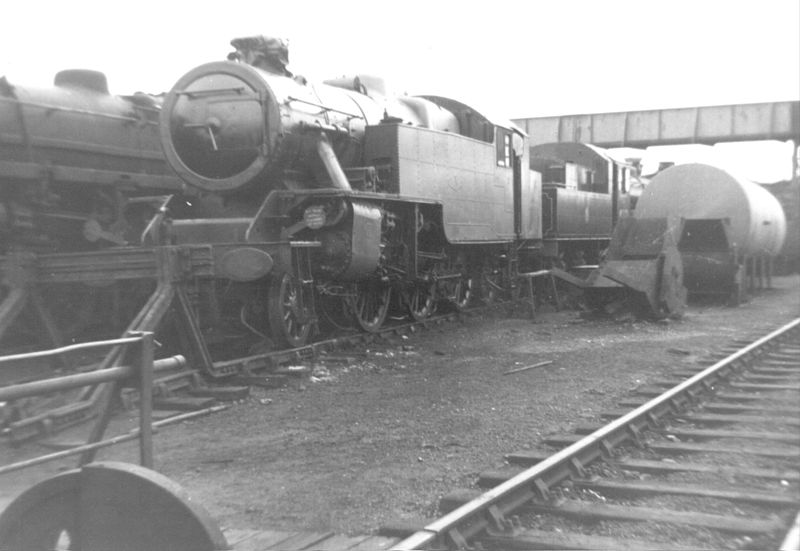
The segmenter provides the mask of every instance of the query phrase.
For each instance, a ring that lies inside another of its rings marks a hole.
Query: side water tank
[[[656,175],[644,190],[636,205],[634,212],[634,218],[650,218],[675,217],[689,220],[710,219],[728,219],[732,244],[741,254],[774,256],[780,252],[786,235],[786,219],[781,205],[773,195],[757,184],[734,176],[722,169],[702,164],[685,164],[671,167]]]

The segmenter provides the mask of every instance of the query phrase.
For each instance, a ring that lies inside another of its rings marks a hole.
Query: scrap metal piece
[[[649,219],[622,218],[615,229],[605,260],[589,277],[585,291],[587,299],[594,309],[614,313],[624,308],[632,310],[637,316],[651,318],[679,317],[685,310],[687,292],[683,282],[683,264],[678,250],[676,237],[680,224],[667,218]]]

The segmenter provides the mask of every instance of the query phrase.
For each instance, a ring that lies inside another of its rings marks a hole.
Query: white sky
[[[227,2],[200,0],[176,2],[144,0],[122,2],[85,0],[6,2],[0,39],[0,73],[17,85],[48,86],[57,70],[81,67],[106,72],[112,93],[164,92],[188,69],[205,62],[226,58],[232,38],[260,33],[290,39],[290,69],[313,80],[363,72],[387,77],[399,93],[449,95],[505,118],[800,99],[800,0],[522,0],[467,2],[428,0],[325,0],[236,0]]]

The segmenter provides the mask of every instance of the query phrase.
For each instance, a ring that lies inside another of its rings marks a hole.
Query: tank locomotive
[[[321,317],[334,323],[347,317],[363,330],[374,331],[381,327],[391,307],[403,309],[416,320],[428,316],[437,302],[445,301],[456,309],[464,307],[478,291],[489,300],[503,293],[514,293],[517,274],[566,260],[558,247],[546,246],[542,228],[542,186],[540,173],[531,169],[528,137],[514,125],[453,99],[436,96],[394,96],[380,78],[360,75],[313,83],[288,71],[288,47],[280,40],[256,37],[233,40],[234,51],[226,61],[203,64],[181,77],[165,98],[161,119],[161,140],[167,161],[188,185],[216,206],[204,220],[173,220],[169,239],[174,243],[245,241],[259,246],[231,256],[230,265],[243,268],[242,283],[266,284],[268,329],[277,340],[294,347],[304,343]],[[611,228],[612,195],[615,204],[620,185],[603,175],[605,199],[599,211],[610,219],[599,225],[593,210],[591,222],[607,244]],[[580,242],[589,243],[594,260],[599,254],[598,237],[584,231],[566,236],[551,233],[550,240],[571,240],[570,253],[580,258]],[[587,226],[590,204],[580,208],[580,220]],[[569,190],[595,196],[599,190]],[[242,301],[252,309],[252,297]]]
[[[213,275],[196,280],[190,293],[196,318],[208,340],[237,326],[248,335],[271,336],[278,346],[301,346],[321,323],[352,325],[367,332],[379,329],[390,312],[422,320],[440,303],[463,309],[476,294],[487,300],[516,292],[517,275],[543,268],[596,262],[609,237],[619,194],[626,187],[604,153],[575,143],[530,150],[526,135],[514,125],[456,100],[437,96],[397,96],[378,78],[364,74],[315,83],[288,71],[288,50],[282,41],[254,36],[232,41],[235,50],[226,61],[204,64],[186,73],[165,97],[110,95],[103,74],[86,70],[60,72],[52,89],[33,89],[0,81],[0,253],[89,251],[145,244],[209,247],[214,257]],[[72,289],[69,296],[116,297],[122,287]],[[56,303],[67,299],[55,287]]]

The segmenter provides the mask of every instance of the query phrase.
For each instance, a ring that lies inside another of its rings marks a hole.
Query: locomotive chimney
[[[284,39],[260,36],[238,38],[231,41],[231,45],[237,50],[228,55],[228,59],[232,61],[240,61],[269,72],[289,77],[293,74],[286,69],[289,62],[288,55],[288,44]]]

